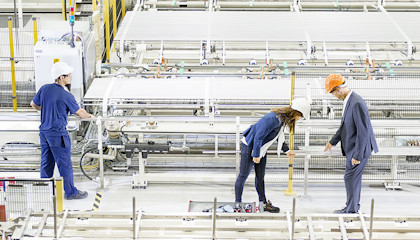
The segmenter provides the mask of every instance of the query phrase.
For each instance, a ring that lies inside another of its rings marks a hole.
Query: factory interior
[[[420,238],[420,52],[420,0],[0,0],[0,240],[145,239],[280,239],[296,240],[375,239],[412,240]],[[41,178],[45,156],[44,122],[47,105],[39,105],[37,100],[45,86],[59,86],[71,73],[71,86],[61,94],[46,94],[45,100],[72,95],[78,106],[91,116],[86,118],[68,108],[64,117],[70,142],[61,143],[70,150],[68,167],[78,194],[66,195],[68,178],[56,164],[53,175]],[[368,122],[352,113],[358,136],[372,136],[372,152],[363,161],[360,191],[360,209],[338,213],[334,210],[349,207],[348,166],[356,157],[343,156],[346,146],[343,140],[326,152],[326,148],[344,125],[349,136],[347,116],[355,96],[360,96],[368,113]],[[243,203],[238,200],[238,180],[244,170],[244,147],[248,148],[248,134],[275,109],[289,108],[301,115],[294,128],[285,127],[283,113],[276,117],[283,126],[263,154],[254,157],[255,147],[251,149],[252,169],[241,193]],[[256,157],[264,163],[266,200],[260,197]],[[62,63],[72,69],[55,76],[52,69]],[[341,77],[339,83],[328,89],[327,83],[332,75]],[[343,100],[334,94],[351,88],[349,95]],[[307,115],[297,103],[300,99],[309,105]],[[280,152],[282,136],[290,151]],[[271,204],[280,208],[277,212],[267,210]],[[371,124],[370,131],[359,127]]]

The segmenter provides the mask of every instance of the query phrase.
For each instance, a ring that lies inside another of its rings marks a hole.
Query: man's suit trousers
[[[362,179],[362,175],[366,165],[368,158],[364,159],[356,159],[360,161],[360,164],[354,165],[352,166],[351,162],[352,158],[347,156],[346,164],[346,168],[344,178],[347,196],[346,208],[346,212],[351,213],[357,213],[360,207],[359,201],[360,203],[360,198],[362,183],[361,184]]]

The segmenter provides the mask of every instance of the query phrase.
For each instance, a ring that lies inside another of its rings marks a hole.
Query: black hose
[[[91,150],[95,150],[98,148],[91,148],[89,149],[83,153],[80,159],[79,165],[82,172],[89,180],[94,180],[89,176],[88,176],[86,172],[84,170],[82,166],[82,162],[83,158],[87,153],[93,151]]]

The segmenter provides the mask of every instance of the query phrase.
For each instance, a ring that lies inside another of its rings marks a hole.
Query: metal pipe
[[[94,158],[101,158],[100,154],[88,153],[86,153],[85,157]],[[103,155],[102,158],[106,160],[114,160],[115,158],[115,156],[105,155]]]
[[[133,228],[133,239],[136,239],[136,211],[135,196],[133,196],[133,210],[132,214]]]
[[[18,21],[17,11],[16,0],[14,0],[14,23],[15,27],[16,41],[16,50],[18,53],[19,43],[18,45],[19,40],[18,31],[17,26],[18,28],[18,24],[17,19]]]
[[[214,202],[212,216],[212,239],[215,240],[216,238],[216,215],[217,203],[217,199],[218,198],[214,197]]]
[[[311,157],[311,155],[306,155],[304,159],[304,197],[307,197],[308,183],[309,167],[309,161]]]
[[[103,159],[103,155],[102,136],[102,125],[101,116],[99,116],[96,121],[96,122],[98,129],[97,138],[98,136],[98,146],[99,154],[100,172],[100,177],[101,187],[103,190],[104,186],[104,170]]]
[[[373,221],[374,205],[374,200],[372,197],[371,201],[371,205],[370,220],[370,225],[369,236],[369,240],[370,240],[374,239],[372,238],[373,232]]]
[[[219,146],[218,141],[218,135],[217,134],[214,136],[215,140],[215,144],[214,142],[215,150],[214,148],[215,152],[214,158],[215,156],[215,158],[219,157],[218,154],[218,146],[219,148],[218,144]]]
[[[241,119],[240,121],[240,116],[237,116],[236,119],[236,125],[235,138],[236,142],[235,161],[235,173],[236,177],[238,177],[240,170],[240,157],[241,159],[240,152],[240,125]]]
[[[225,47],[224,51],[265,51],[264,46],[258,47],[247,46],[241,47],[236,47],[230,46],[232,47]],[[276,47],[276,43],[270,45],[270,51],[306,51],[306,48],[300,47]],[[199,51],[201,47],[187,46],[169,46],[164,48],[167,51],[183,51],[187,50],[194,51]],[[326,47],[325,49],[329,51],[365,51],[366,48],[359,47],[361,48],[338,47]],[[385,48],[371,48],[370,51],[406,51],[406,48]],[[147,49],[149,51],[158,51],[161,47],[155,47],[153,43],[149,42]],[[222,43],[216,41],[216,46],[215,50],[223,51],[223,46],[218,46]],[[371,43],[374,44],[390,44],[385,42],[383,43]],[[260,45],[257,41],[255,44]],[[133,42],[131,43],[137,44],[137,42]],[[116,42],[120,42],[117,39]],[[168,43],[171,44],[171,42]]]
[[[157,71],[142,72],[137,74],[99,74],[95,76],[98,78],[107,78],[119,76],[132,77],[138,77],[155,78],[156,74],[159,74],[161,78],[168,77],[229,77],[244,77],[261,78],[261,72],[248,72],[244,73],[234,72],[221,72],[215,73],[209,71],[211,70],[219,68],[220,70],[227,69],[222,66],[205,67],[205,69],[202,65],[203,69],[210,70],[207,72],[182,72],[184,73],[176,72],[162,72],[158,73]],[[289,70],[299,71],[300,74],[305,73],[309,73],[304,71],[319,70],[323,69],[309,68],[303,69],[299,69],[299,67],[288,67]],[[274,72],[266,72],[265,75],[268,79],[272,78],[283,77],[288,76],[281,73],[278,74]],[[343,67],[339,67],[331,68],[326,67],[323,72],[317,73],[321,76],[328,76],[325,73],[326,70],[338,70],[343,71],[348,68]],[[364,78],[366,77],[366,73],[343,73],[342,75],[346,77],[349,76]],[[403,71],[412,71],[402,73],[403,74],[409,74],[413,71],[420,71],[420,68],[404,69],[394,68],[394,70]],[[369,74],[372,76],[385,77],[391,77],[390,73],[386,72],[385,74],[373,73]],[[189,67],[183,67],[186,68],[197,68],[200,66],[191,66]],[[361,71],[364,69],[362,68],[355,69]],[[127,68],[136,68],[134,66]],[[281,66],[279,69],[283,69]]]
[[[293,240],[294,239],[295,225],[295,217],[296,203],[296,199],[294,196],[293,201],[292,216],[292,235],[291,239]]]
[[[322,70],[322,71],[329,70],[343,70],[347,69],[352,70],[364,70],[365,65],[361,66],[345,66],[344,62],[340,65],[331,65],[331,61],[346,61],[349,59],[333,59],[329,58],[330,66],[312,66],[308,65],[304,66],[298,65],[289,65],[287,69],[298,69],[299,71]],[[198,68],[211,70],[216,69],[240,69],[244,68],[255,69],[260,69],[260,66],[249,66],[247,61],[245,65],[245,60],[243,65],[235,65],[238,63],[233,63],[225,65],[221,64],[201,65],[198,64],[194,65],[184,65],[183,68],[190,69]],[[112,62],[114,63],[106,64],[111,67],[139,68],[144,68],[135,64],[125,63],[116,63]],[[420,71],[420,67],[393,67],[394,70],[409,71],[413,74],[418,74],[418,71]],[[343,76],[364,76],[364,73],[342,73]],[[167,64],[167,68],[177,68],[182,67],[178,64]],[[159,65],[150,64],[146,70],[157,68]],[[100,74],[96,76],[112,76],[117,74]],[[236,74],[243,75],[252,74],[252,71],[247,73],[234,73]],[[385,76],[374,72],[370,74],[373,76],[376,74],[380,76]],[[132,76],[136,74],[118,74],[119,75],[128,75]],[[283,70],[282,64],[281,63],[278,67]],[[302,72],[293,71],[297,73],[295,74],[299,74]],[[170,74],[178,74],[176,73],[170,72]],[[287,59],[290,60],[298,60],[296,59]],[[273,65],[279,64],[274,62]],[[166,74],[163,71],[162,74]],[[215,72],[213,75],[217,75]],[[241,60],[237,59],[239,61]]]
[[[18,10],[18,17],[19,27],[18,25],[19,30],[23,32],[23,26],[24,28],[23,19],[22,3],[22,0],[18,0],[17,6]]]
[[[248,9],[265,7],[270,8],[282,8],[290,10],[290,1],[264,2],[255,2],[252,5],[248,2],[244,2],[226,1],[220,2],[220,1],[216,4],[222,10],[226,10],[223,8],[244,8]],[[331,11],[333,9],[337,9],[336,5],[331,5],[331,0],[322,0],[316,1],[301,2],[302,9],[308,8],[311,10],[316,10],[323,9]],[[410,9],[417,8],[420,7],[413,2],[393,2],[387,1],[385,8],[405,8]],[[180,3],[174,6],[173,1],[157,1],[157,4],[146,0],[145,4],[148,5],[156,4],[156,8],[168,7],[169,8],[174,9],[174,7],[180,7]],[[363,10],[366,5],[368,1],[349,1],[345,3],[345,7],[349,6],[350,10],[355,8]],[[189,8],[195,8],[200,7],[205,8],[204,2],[190,1],[186,1],[181,3]],[[368,5],[371,9],[376,8],[375,1],[371,1],[372,4]],[[184,5],[181,9],[185,9]]]
[[[53,195],[53,203],[54,213],[53,211],[54,215],[54,239],[57,239],[57,210],[56,201],[56,197],[57,196]]]

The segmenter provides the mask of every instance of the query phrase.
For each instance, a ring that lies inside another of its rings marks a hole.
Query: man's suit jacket
[[[366,159],[370,157],[373,150],[378,153],[378,148],[372,128],[367,106],[364,100],[357,94],[354,91],[349,98],[346,107],[340,126],[336,133],[330,141],[331,145],[335,145],[341,140],[341,147],[343,155],[358,160]]]

